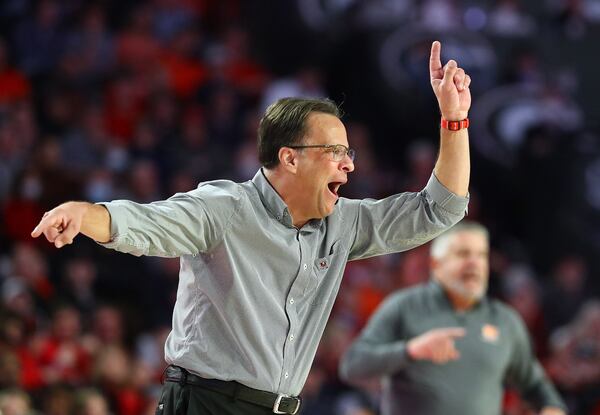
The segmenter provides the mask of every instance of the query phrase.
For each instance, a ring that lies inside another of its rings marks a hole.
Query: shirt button
[[[294,340],[294,335],[292,335],[294,334],[290,335],[289,340],[292,341]]]
[[[290,304],[294,304],[294,300],[295,302],[294,298],[292,298],[289,300]]]
[[[288,372],[285,372],[284,377],[287,379],[289,376]]]
[[[308,269],[307,268],[307,264],[304,264],[303,267],[304,270]]]

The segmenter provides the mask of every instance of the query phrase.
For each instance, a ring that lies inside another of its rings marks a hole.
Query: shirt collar
[[[285,226],[293,228],[294,227],[289,209],[281,197],[268,180],[264,174],[263,167],[257,171],[252,180],[254,185],[257,189],[261,200],[266,209],[272,214],[272,216]],[[306,230],[319,228],[322,224],[322,220],[311,220],[301,229]]]
[[[270,213],[281,223],[288,227],[293,227],[290,213],[285,203],[270,183],[264,174],[262,167],[257,172],[252,180],[253,183],[257,189],[261,200],[263,204]]]

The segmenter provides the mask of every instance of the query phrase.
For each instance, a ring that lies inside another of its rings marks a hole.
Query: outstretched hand
[[[459,67],[456,61],[450,60],[443,67],[441,60],[441,43],[435,40],[432,45],[430,59],[430,77],[432,88],[436,96],[442,116],[447,120],[452,121],[458,121],[467,118],[471,103],[471,96],[469,87],[471,82],[470,76],[465,73],[464,69]]]
[[[76,235],[80,232],[84,215],[87,209],[84,203],[76,202],[67,202],[59,206],[44,214],[40,222],[31,233],[32,237],[36,238],[43,234],[49,242],[53,243],[58,249],[73,242]]]
[[[427,360],[438,364],[442,364],[452,360],[456,360],[461,356],[455,345],[455,339],[462,337],[466,334],[465,329],[460,327],[447,327],[445,328],[439,328],[430,330],[408,341],[407,346],[407,352],[412,359],[419,360]]]

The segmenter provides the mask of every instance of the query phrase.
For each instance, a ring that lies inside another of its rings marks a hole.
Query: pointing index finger
[[[466,330],[464,328],[460,327],[449,327],[445,329],[444,330],[444,334],[450,337],[456,338],[457,337],[462,337],[466,334]]]
[[[429,64],[430,68],[430,75],[432,79],[441,79],[443,75],[443,72],[441,60],[441,43],[438,41],[434,41],[432,44]]]
[[[62,221],[61,218],[48,216],[44,216],[42,219],[34,229],[31,233],[31,236],[35,238],[39,237],[48,227],[59,225]]]

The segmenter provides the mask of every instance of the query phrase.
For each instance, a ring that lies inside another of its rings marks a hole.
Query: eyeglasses
[[[341,144],[323,144],[321,145],[309,145],[289,146],[285,146],[293,149],[316,148],[322,148],[329,152],[332,156],[333,161],[339,162],[343,160],[346,155],[353,161],[354,161],[356,153],[354,149],[349,148]]]

